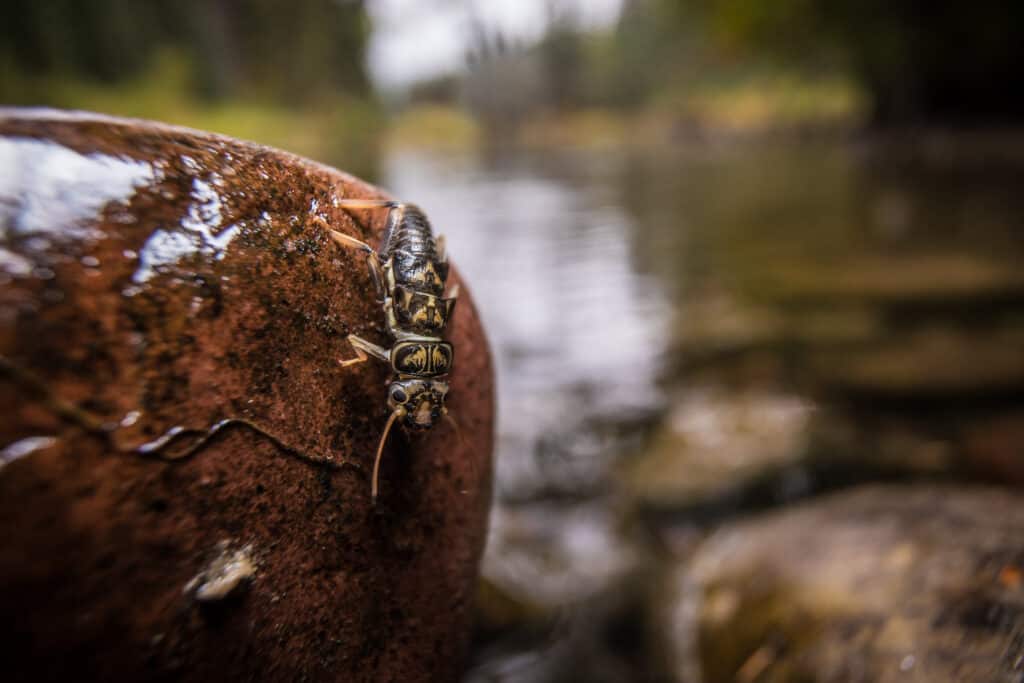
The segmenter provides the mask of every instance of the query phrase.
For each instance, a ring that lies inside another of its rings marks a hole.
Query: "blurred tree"
[[[56,73],[81,75],[104,81],[111,81],[129,76],[145,61],[155,42],[162,42],[168,35],[162,27],[160,8],[150,3],[137,3],[124,0],[97,0],[85,3],[74,0],[5,0],[0,6],[0,56],[32,77]]]
[[[291,103],[307,102],[332,91],[366,96],[370,89],[363,58],[370,28],[362,0],[294,0],[284,3],[273,0],[187,0],[147,2],[132,0],[5,0],[0,5],[0,64],[10,77],[0,83],[0,95],[11,102],[23,99],[18,87],[49,77],[105,82],[120,82],[143,73],[160,51],[171,49],[185,56],[191,65],[195,93],[214,98],[248,95]]]
[[[1017,118],[1024,114],[1024,90],[1015,86],[1024,57],[1024,43],[1019,34],[1024,22],[1024,4],[1018,0],[975,0],[969,3],[946,0],[776,0],[768,3],[745,0],[658,0],[672,15],[676,29],[684,31],[696,24],[707,26],[719,54],[744,58],[767,53],[802,67],[845,63],[867,88],[873,98],[875,119],[881,123],[903,123],[921,120],[966,121],[981,119]]]
[[[452,73],[417,82],[410,86],[407,95],[407,101],[415,103],[426,103],[444,105],[453,105],[458,102],[462,89],[463,82],[461,77]]]
[[[548,27],[544,37],[536,48],[547,83],[547,101],[556,108],[564,110],[580,103],[582,94],[581,90],[584,70],[584,37],[577,25],[577,20],[571,11],[549,1],[548,8]]]
[[[677,87],[686,83],[700,67],[700,27],[685,16],[680,8],[660,0],[625,0],[620,19],[613,33],[593,45],[590,54],[588,74],[591,84],[590,97],[601,104],[622,107],[638,107],[647,104],[651,97],[667,87]]]
[[[478,21],[473,21],[471,28],[471,47],[466,56],[467,72],[464,82],[464,96],[467,106],[482,125],[485,144],[498,149],[514,140],[517,130],[527,116],[545,101],[544,75],[538,64],[536,53],[519,44],[510,43],[500,31],[491,31]]]
[[[282,97],[290,101],[304,101],[322,93],[325,88],[363,95],[370,91],[364,63],[364,54],[370,27],[361,0],[292,0],[284,4],[278,0],[217,0],[213,5],[219,5],[226,19],[224,32],[217,34],[223,41],[216,49],[235,58],[240,82],[247,88],[272,97]]]

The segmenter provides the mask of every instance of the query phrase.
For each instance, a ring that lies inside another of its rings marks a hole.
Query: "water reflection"
[[[674,571],[706,530],[745,513],[877,479],[985,476],[1024,482],[1019,435],[1024,413],[1018,390],[1024,383],[1024,276],[1018,267],[1024,248],[1019,229],[1024,199],[1017,189],[1023,155],[953,140],[926,143],[778,141],[713,141],[654,150],[534,151],[495,160],[402,152],[389,157],[382,185],[425,208],[470,282],[493,344],[499,377],[498,499],[485,561],[484,623],[504,623],[508,600],[518,605],[518,632],[542,636],[486,649],[469,680],[658,680],[657,658],[688,639],[611,638],[608,634],[637,633],[667,605],[645,577]],[[674,652],[700,671],[697,652]]]
[[[386,186],[397,196],[419,203],[429,214],[436,230],[448,235],[452,257],[469,280],[493,347],[498,375],[499,432],[496,480],[500,496],[523,498],[551,488],[573,493],[600,485],[607,475],[608,441],[585,425],[629,420],[659,409],[661,398],[655,382],[666,343],[667,302],[656,281],[634,269],[634,227],[622,208],[611,202],[599,176],[583,187],[547,171],[543,158],[489,167],[469,156],[453,158],[406,152],[392,157],[387,164]]]

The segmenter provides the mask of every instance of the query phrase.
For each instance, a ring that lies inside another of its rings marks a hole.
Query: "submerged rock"
[[[224,679],[451,680],[457,676],[467,643],[475,582],[489,507],[493,416],[492,369],[485,338],[465,285],[448,333],[458,352],[448,402],[462,435],[443,424],[418,437],[396,430],[386,448],[377,505],[370,498],[371,459],[385,423],[387,366],[376,361],[342,369],[337,360],[354,357],[345,338],[350,332],[386,344],[381,309],[364,258],[331,242],[323,223],[375,244],[383,227],[384,212],[345,212],[335,204],[343,197],[380,197],[379,191],[343,173],[279,151],[212,135],[150,123],[48,111],[0,110],[0,510],[2,618],[0,640],[6,680],[201,680]],[[194,455],[170,462],[155,456],[181,452],[186,443],[147,453],[131,449],[180,428],[198,431],[232,418],[222,430]]]
[[[646,671],[645,642],[636,625],[641,621],[651,567],[649,553],[622,518],[619,506],[610,501],[594,500],[573,503],[555,502],[497,506],[483,567],[476,648],[478,663],[466,676],[467,683],[501,680],[558,681],[580,680],[613,683],[636,680]]]
[[[667,659],[677,681],[709,683],[739,681],[764,683],[798,681],[837,682],[1018,682],[1024,669],[1024,562],[1020,541],[1024,528],[1024,497],[993,489],[963,489],[920,485],[865,488],[720,529],[672,577],[668,588],[673,597],[664,610]]]
[[[662,429],[656,432],[649,448],[622,466],[623,478],[628,491],[644,508],[667,509],[684,509],[733,495],[759,478],[796,465],[805,455],[810,423],[815,409],[811,402],[796,395],[776,391],[754,390],[728,392],[716,387],[695,387],[684,394],[675,402]]]
[[[937,324],[851,349],[811,349],[808,355],[817,381],[829,392],[869,400],[877,399],[929,401],[1012,396],[1024,383],[1024,326],[1018,319],[988,325],[981,329],[964,329],[963,325]]]

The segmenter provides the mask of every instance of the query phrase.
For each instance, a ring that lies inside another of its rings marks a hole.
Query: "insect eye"
[[[403,403],[407,400],[407,396],[405,392],[401,389],[394,389],[391,394],[393,400],[398,403]]]

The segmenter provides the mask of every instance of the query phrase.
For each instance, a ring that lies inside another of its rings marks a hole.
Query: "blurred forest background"
[[[474,20],[470,2],[464,65],[396,90],[375,88],[365,65],[373,14],[361,0],[188,0],[140,3],[129,0],[4,0],[0,5],[0,102],[73,107],[170,121],[254,139],[331,160],[356,158],[358,167],[368,170],[374,143],[395,123],[401,141],[441,144],[506,143],[514,140],[592,142],[596,139],[659,140],[706,126],[746,130],[797,126],[1001,123],[1024,112],[1024,90],[1014,87],[1024,50],[1019,34],[1024,7],[1010,0],[978,0],[974,3],[861,0],[780,0],[772,3],[737,0],[623,0],[616,22],[597,28],[580,23],[577,3],[549,0],[538,38],[527,41],[503,34],[501,27]],[[409,20],[459,4],[449,0],[423,0]]]
[[[480,624],[469,681],[1019,681],[1024,649],[1020,499],[969,491],[978,482],[1024,487],[1024,193],[1023,1],[1017,0],[501,0],[175,0],[0,0],[0,103],[80,108],[181,124],[274,145],[363,176],[424,207],[471,286],[495,353],[499,396],[495,502],[481,585]],[[405,42],[389,69],[381,68],[382,35]],[[515,30],[495,19],[496,8],[525,18]],[[439,16],[456,29],[438,33]],[[593,20],[594,6],[613,9]]]

